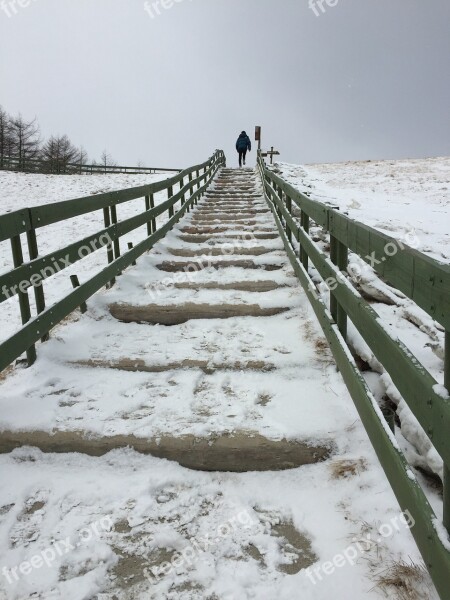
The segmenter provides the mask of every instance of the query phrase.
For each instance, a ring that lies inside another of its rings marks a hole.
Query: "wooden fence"
[[[376,311],[357,291],[346,274],[349,250],[370,264],[381,277],[416,303],[446,330],[445,369],[445,387],[450,391],[450,266],[436,261],[374,229],[351,219],[338,211],[303,194],[272,171],[259,155],[258,165],[267,201],[273,213],[281,236],[295,272],[306,292],[330,345],[336,361],[370,439],[402,509],[409,511],[415,522],[412,532],[441,598],[449,599],[450,559],[448,534],[450,528],[450,397],[407,347],[386,328]],[[443,518],[437,517],[399,447],[387,422],[356,364],[347,343],[347,318],[351,321],[388,374],[444,461],[444,479]],[[322,227],[330,235],[330,255],[325,254],[308,233],[312,222]],[[311,263],[330,289],[330,311],[320,297],[308,271]]]
[[[2,156],[0,159],[0,170],[5,170],[18,171],[30,173],[57,174],[115,174],[119,173],[126,174],[153,174],[161,172],[180,172],[182,169],[154,167],[124,166],[113,165],[70,163],[60,160],[28,159],[30,158],[21,159],[17,157],[6,157]]]

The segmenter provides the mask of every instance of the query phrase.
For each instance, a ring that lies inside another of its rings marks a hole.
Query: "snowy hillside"
[[[450,157],[413,160],[345,162],[343,163],[301,166],[279,163],[277,167],[289,182],[315,199],[337,205],[351,217],[376,228],[393,237],[402,238],[403,242],[437,259],[446,262],[450,262]]]

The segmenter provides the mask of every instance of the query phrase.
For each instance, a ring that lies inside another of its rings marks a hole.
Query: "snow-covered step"
[[[190,320],[205,319],[227,319],[235,317],[263,317],[272,316],[286,311],[290,308],[284,306],[270,307],[264,307],[257,304],[242,304],[221,302],[213,304],[209,303],[192,303],[171,305],[159,304],[151,304],[139,306],[124,303],[110,305],[110,312],[118,320],[128,323],[132,322],[169,325],[175,325],[184,323]]]
[[[217,257],[211,258],[207,257],[207,260],[200,261],[194,260],[190,261],[174,260],[166,260],[157,265],[158,269],[167,272],[184,272],[186,273],[199,271],[205,269],[225,269],[231,267],[239,267],[245,269],[258,269],[268,271],[278,270],[283,267],[283,260],[276,261],[274,256],[269,259],[271,260],[257,261],[257,257],[252,259]]]
[[[222,245],[217,247],[205,246],[201,246],[194,249],[190,249],[185,247],[177,248],[168,248],[169,253],[175,256],[199,257],[204,255],[219,256],[226,254],[239,255],[246,255],[259,256],[273,252],[274,248],[259,246],[248,247],[236,246],[230,243],[227,245]]]
[[[191,224],[180,227],[179,231],[182,233],[192,233],[196,234],[201,233],[220,233],[234,231],[262,233],[268,233],[275,234],[276,231],[275,227],[270,225],[260,226],[256,229],[252,227],[241,224],[234,224],[231,228],[231,226],[213,224],[205,225],[194,224],[190,223]]]
[[[235,290],[255,293],[256,292],[266,292],[275,290],[281,287],[289,286],[287,283],[278,283],[272,280],[257,280],[255,281],[248,280],[244,281],[233,281],[228,283],[221,281],[210,281],[204,282],[194,281],[178,282],[174,283],[175,289],[186,289],[197,290],[201,289],[222,290]]]
[[[212,245],[216,244],[227,243],[234,239],[243,239],[242,237],[238,237],[238,232],[224,232],[217,235],[211,234],[210,235],[204,234],[181,234],[177,237],[182,241],[191,244],[207,243]],[[275,233],[262,233],[256,232],[252,234],[250,232],[250,238],[254,238],[260,240],[270,240],[279,239],[279,236]]]
[[[191,222],[196,223],[202,221],[217,221],[226,222],[231,221],[238,222],[242,220],[252,220],[254,223],[258,217],[265,213],[251,210],[241,210],[232,212],[206,211],[197,211]]]

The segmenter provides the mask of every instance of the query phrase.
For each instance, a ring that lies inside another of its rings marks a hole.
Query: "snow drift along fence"
[[[410,512],[415,521],[412,532],[440,596],[448,600],[450,577],[450,541],[447,534],[450,530],[450,403],[448,395],[410,351],[384,327],[377,313],[354,288],[345,275],[349,249],[371,264],[377,273],[412,300],[446,329],[445,372],[445,387],[450,391],[450,268],[412,249],[399,244],[395,239],[351,219],[332,208],[304,195],[268,168],[260,155],[258,165],[267,201],[273,213],[291,263],[309,299],[331,347],[333,354],[375,450],[402,509]],[[444,461],[443,520],[437,517],[396,442],[395,438],[356,364],[346,342],[348,317],[352,322],[389,375]],[[320,297],[308,271],[310,261],[324,281],[330,282],[330,311]],[[308,234],[312,220],[330,234],[330,257],[324,253]],[[389,257],[384,250],[392,243],[399,250]],[[300,218],[294,216],[293,207],[300,209]]]
[[[181,169],[154,167],[142,167],[130,166],[106,165],[97,164],[93,165],[74,163],[68,163],[60,160],[50,161],[39,159],[31,159],[27,158],[23,159],[16,157],[0,157],[0,170],[9,170],[33,173],[64,174],[115,174],[119,173],[126,174],[152,174],[160,172],[181,172]]]
[[[0,276],[0,304],[14,295],[18,296],[23,327],[0,345],[0,372],[26,351],[29,365],[36,360],[35,343],[40,339],[45,342],[50,330],[71,313],[102,287],[114,283],[114,278],[163,237],[198,200],[206,190],[219,167],[225,165],[225,155],[218,149],[208,161],[187,169],[168,179],[148,185],[35,207],[22,209],[0,216],[0,242],[10,239],[14,269]],[[82,259],[81,249],[88,247],[98,249],[107,247],[108,266],[52,306],[46,309],[42,280],[52,275],[54,271],[45,268],[64,259],[66,267]],[[36,233],[36,229],[102,209],[105,228],[46,256],[39,256]],[[140,198],[144,200],[145,211],[138,215],[121,221],[117,220],[117,205]],[[122,255],[120,245],[120,238],[124,235],[146,224],[148,237]],[[32,319],[28,294],[30,286],[34,288],[37,316]],[[168,194],[168,200],[154,207],[154,194],[165,190]],[[30,261],[24,262],[21,234],[26,234]],[[161,227],[156,229],[156,217],[168,211],[168,221]],[[174,193],[175,186],[179,186],[179,191]]]

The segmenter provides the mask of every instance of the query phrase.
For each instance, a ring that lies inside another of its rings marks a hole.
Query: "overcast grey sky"
[[[255,124],[263,125],[263,146],[276,145],[284,161],[298,163],[325,162],[355,159],[450,155],[450,0],[328,0],[323,1],[324,14],[314,0],[295,0],[178,0],[157,15],[150,0],[145,11],[144,0],[2,0],[0,14],[0,102],[7,111],[38,118],[43,136],[66,132],[75,144],[83,144],[91,156],[98,157],[105,147],[121,163],[135,164],[139,159],[152,166],[186,166],[206,159],[216,147],[225,149],[229,164],[235,164],[234,142],[243,128],[253,135]]]

